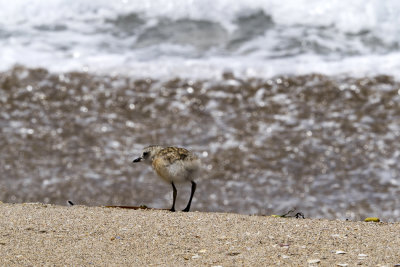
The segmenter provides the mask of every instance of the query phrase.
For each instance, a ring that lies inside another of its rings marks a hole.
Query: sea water
[[[394,0],[380,1],[375,0],[335,1],[323,2],[315,0],[269,1],[254,0],[242,1],[217,0],[189,1],[81,1],[54,0],[50,1],[17,1],[0,1],[0,69],[5,70],[17,63],[30,67],[41,67],[54,71],[84,71],[110,73],[126,73],[137,76],[168,77],[172,76],[200,78],[219,77],[223,71],[231,71],[238,75],[270,77],[281,74],[306,74],[310,73],[358,75],[371,74],[399,74],[400,56],[399,50],[400,30],[399,23],[400,3]]]

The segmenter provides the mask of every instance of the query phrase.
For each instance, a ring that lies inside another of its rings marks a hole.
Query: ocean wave
[[[102,1],[88,2],[59,0],[55,1],[15,1],[11,3],[0,1],[0,16],[4,19],[0,24],[0,54],[2,58],[0,69],[5,70],[16,64],[44,68],[56,71],[86,71],[106,73],[111,71],[155,77],[164,75],[186,77],[221,76],[228,68],[237,75],[250,76],[270,76],[280,74],[305,74],[319,71],[325,74],[399,74],[399,55],[400,31],[397,26],[400,4],[396,1],[354,1],[347,3],[338,1],[328,3],[317,1],[240,1],[234,2],[225,0],[211,1],[154,1],[146,3],[139,1]]]

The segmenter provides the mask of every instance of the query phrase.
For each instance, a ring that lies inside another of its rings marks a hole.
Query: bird
[[[184,148],[173,146],[168,146],[166,147],[158,145],[151,145],[144,148],[140,157],[133,160],[133,163],[144,162],[152,165],[153,168],[160,178],[172,185],[173,193],[173,202],[170,211],[175,212],[175,205],[177,194],[175,183],[191,182],[191,193],[186,208],[181,211],[189,212],[193,196],[195,192],[197,184],[195,183],[194,178],[197,174],[200,168],[200,160],[195,154]]]

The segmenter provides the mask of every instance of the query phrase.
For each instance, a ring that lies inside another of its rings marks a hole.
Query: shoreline
[[[232,214],[234,213],[182,212],[172,213],[168,211],[79,206],[61,206],[37,203],[14,204],[0,203],[0,256],[0,266],[75,265],[114,265],[221,266],[234,266],[239,265],[250,266],[280,265],[291,266],[317,265],[326,266],[383,265],[392,266],[400,263],[400,239],[397,235],[400,231],[400,223],[388,223],[341,221],[337,220],[282,218],[267,216]]]

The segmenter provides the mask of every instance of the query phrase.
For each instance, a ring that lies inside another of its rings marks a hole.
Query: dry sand
[[[188,213],[153,210],[131,210],[115,208],[77,206],[68,207],[41,204],[0,204],[0,266],[46,266],[50,265],[99,266],[149,266],[153,265],[170,266],[273,266],[277,265],[290,266],[353,266],[357,265],[372,266],[400,264],[400,223],[375,223],[286,218],[279,218],[233,214],[193,212]]]

